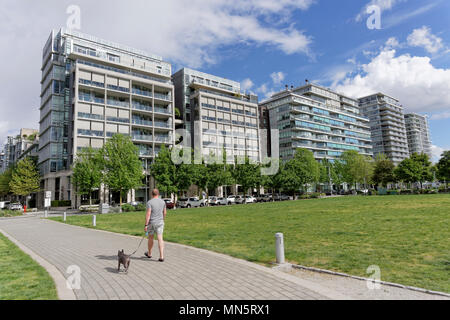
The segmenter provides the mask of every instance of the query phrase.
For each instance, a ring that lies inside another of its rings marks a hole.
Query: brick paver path
[[[166,243],[166,261],[162,263],[144,258],[143,254],[146,249],[146,241],[144,241],[140,249],[132,259],[129,274],[117,273],[117,251],[123,248],[127,254],[134,251],[139,242],[138,238],[77,227],[33,217],[26,218],[0,219],[0,229],[7,233],[29,249],[56,267],[65,278],[68,266],[75,265],[81,267],[81,290],[74,290],[77,299],[158,299],[173,299],[184,300],[209,299],[216,300],[229,299],[234,300],[273,299],[326,299],[343,297],[317,285],[277,271],[227,256],[176,244]],[[153,255],[158,257],[158,251],[155,247]]]

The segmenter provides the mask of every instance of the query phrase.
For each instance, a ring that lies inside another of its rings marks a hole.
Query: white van
[[[0,210],[7,209],[10,204],[10,201],[3,201],[5,202],[0,202]]]

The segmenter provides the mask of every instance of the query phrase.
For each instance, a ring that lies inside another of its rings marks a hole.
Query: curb
[[[41,266],[47,271],[52,278],[54,280],[59,300],[77,300],[73,290],[67,288],[66,279],[62,273],[53,265],[35,253],[30,249],[21,243],[13,237],[1,229],[0,228],[0,232],[12,242],[21,250],[28,255]]]
[[[284,272],[288,272],[292,269],[297,269],[320,273],[328,274],[341,277],[351,278],[357,280],[374,282],[374,280],[372,279],[357,276],[353,276],[348,274],[331,271],[323,269],[303,266],[299,265],[286,264],[274,267],[275,270],[279,270]],[[390,282],[382,281],[375,281],[381,285],[399,288],[403,289],[422,293],[450,298],[450,294],[442,292],[434,291],[416,287],[408,286]]]

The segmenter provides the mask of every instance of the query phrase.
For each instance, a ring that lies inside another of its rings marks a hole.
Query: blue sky
[[[66,11],[70,5],[78,5],[81,11],[81,31],[160,55],[173,64],[173,71],[184,66],[240,81],[245,89],[257,93],[262,101],[286,85],[300,85],[307,79],[355,97],[381,91],[400,99],[408,112],[427,113],[430,117],[430,123],[435,155],[450,147],[450,2],[445,0],[280,0],[276,1],[264,0],[182,0],[158,1],[135,0],[128,3],[116,0],[104,1],[1,0],[0,15],[5,18],[0,23],[0,42],[9,44],[10,50],[0,51],[0,60],[9,62],[2,64],[0,104],[0,141],[4,140],[7,134],[15,134],[20,127],[37,127],[39,119],[40,68],[42,48],[51,30],[65,26],[68,19]],[[381,29],[370,30],[366,23],[369,17],[365,10],[368,5],[377,5],[381,10]]]

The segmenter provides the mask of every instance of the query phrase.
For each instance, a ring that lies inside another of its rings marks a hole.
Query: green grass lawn
[[[45,270],[4,236],[0,233],[0,300],[56,300],[57,296],[56,289],[53,280]]]
[[[274,245],[276,232],[283,232],[285,236],[286,257],[289,262],[362,276],[370,276],[365,272],[370,265],[380,265],[382,280],[446,292],[450,292],[450,195],[415,195],[410,196],[358,197],[346,197],[212,208],[170,210],[166,223],[165,236],[166,240],[215,251],[262,264],[268,264],[275,261]],[[125,234],[142,235],[145,216],[143,212],[114,215],[97,216],[97,228]],[[68,217],[68,223],[87,227],[91,226],[92,216]]]

